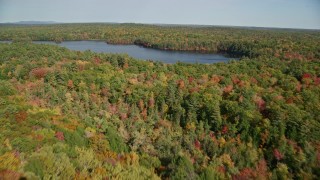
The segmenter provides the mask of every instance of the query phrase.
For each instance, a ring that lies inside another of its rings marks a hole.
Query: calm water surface
[[[220,54],[207,54],[192,52],[170,51],[158,50],[149,48],[145,48],[140,46],[134,45],[116,45],[108,44],[102,41],[65,41],[58,44],[54,42],[50,41],[34,41],[34,43],[39,44],[52,44],[67,48],[73,50],[81,51],[90,50],[94,52],[105,53],[111,53],[128,54],[128,55],[138,59],[148,60],[152,60],[161,61],[165,63],[174,63],[179,61],[189,63],[211,63],[226,62],[232,59],[224,56]]]

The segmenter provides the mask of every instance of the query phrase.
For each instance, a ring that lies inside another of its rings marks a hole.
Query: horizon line
[[[135,22],[100,22],[102,21],[88,22],[84,21],[80,22],[68,22],[50,21],[52,20],[45,21],[27,20],[23,20],[25,21],[5,22],[0,22],[0,24],[4,24],[23,25],[43,25],[72,24],[130,24],[151,25],[161,25],[182,26],[204,26],[219,27],[242,28],[240,27],[259,29],[259,28],[266,29],[270,29],[299,30],[311,30],[320,31],[320,28],[311,28],[291,27],[285,27],[265,26],[244,25],[233,25],[205,24],[201,24],[181,23],[182,24],[176,23],[155,23]]]

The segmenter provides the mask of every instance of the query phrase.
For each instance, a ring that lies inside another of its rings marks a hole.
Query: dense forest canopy
[[[320,77],[319,31],[254,30],[216,27],[166,27],[147,25],[119,24],[65,24],[61,25],[29,26],[0,26],[0,40],[14,40],[11,44],[0,43],[0,179],[18,179],[22,177],[29,179],[162,179],[317,179],[320,175]],[[126,55],[95,53],[88,51],[72,51],[58,46],[34,44],[29,40],[95,40],[104,40],[110,43],[130,44],[134,43],[153,48],[177,50],[191,50],[223,52],[242,58],[238,61],[206,65],[202,64],[166,64],[158,62],[136,60]]]

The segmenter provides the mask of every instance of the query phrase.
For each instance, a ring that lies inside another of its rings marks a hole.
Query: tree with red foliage
[[[188,80],[189,84],[193,82],[194,80],[194,78],[193,77],[189,77]]]
[[[183,80],[181,79],[182,80],[178,80],[178,85],[179,89],[183,89],[185,86],[185,84]]]
[[[256,174],[256,178],[259,179],[263,179],[268,177],[268,168],[266,160],[262,159],[258,162],[258,163],[255,168]]]
[[[224,125],[221,131],[222,134],[226,134],[228,131],[228,126]]]
[[[255,84],[259,83],[258,82],[256,78],[252,77],[250,80],[251,83]]]
[[[201,148],[201,144],[199,140],[195,140],[194,145],[196,149],[200,150]]]
[[[241,80],[237,77],[233,76],[235,77],[232,77],[232,81],[234,84],[238,84]]]
[[[32,69],[30,73],[35,77],[38,79],[44,78],[47,74],[48,73],[48,69],[46,68],[36,68]]]
[[[217,75],[213,75],[210,80],[211,82],[215,84],[219,83],[222,79],[222,77]]]
[[[284,156],[283,155],[278,149],[274,149],[273,152],[274,157],[279,161],[279,160],[283,159]]]
[[[148,103],[149,107],[150,108],[154,108],[155,102],[153,93],[152,93]]]
[[[320,85],[320,77],[314,77],[314,85],[317,85],[315,86]]]
[[[308,79],[312,78],[312,75],[309,73],[305,73],[302,75],[302,79]]]
[[[27,115],[28,115],[26,111],[21,111],[19,112],[15,115],[15,117],[16,121],[20,123],[21,122],[25,121],[27,117]]]
[[[301,92],[302,86],[300,82],[299,81],[296,85],[296,91]]]
[[[60,131],[59,131],[55,133],[55,136],[58,140],[63,141],[64,139],[64,133]]]
[[[68,88],[71,89],[74,87],[73,81],[69,79],[67,85]]]
[[[145,121],[147,118],[148,113],[147,112],[147,108],[144,108],[141,113],[141,117],[142,116]]]
[[[120,119],[122,120],[126,120],[128,118],[128,114],[126,113],[120,113]]]
[[[261,111],[265,110],[266,106],[266,102],[260,97],[256,96],[255,98],[254,96],[254,100],[256,105],[260,111]]]
[[[13,180],[24,179],[20,177],[22,176],[22,174],[16,171],[10,170],[1,170],[0,173],[0,179],[3,180],[1,179],[5,180],[8,179]]]
[[[255,173],[253,169],[249,168],[245,168],[241,170],[240,173],[232,177],[233,180],[241,180],[254,179],[255,175]]]
[[[141,112],[142,110],[143,112],[144,106],[144,101],[141,99],[140,98],[138,105],[138,106]]]
[[[197,92],[201,91],[200,90],[199,87],[193,87],[189,89],[189,93],[191,94]]]
[[[225,174],[226,172],[226,167],[222,165],[220,166],[218,166],[217,171],[220,173]]]
[[[319,167],[320,165],[320,151],[317,151],[317,163]]]
[[[230,85],[226,86],[223,90],[223,91],[225,94],[229,94],[233,89],[233,85]]]

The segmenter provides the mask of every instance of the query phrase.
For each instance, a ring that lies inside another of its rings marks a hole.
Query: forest
[[[135,24],[59,24],[30,26],[0,25],[0,40],[11,40],[13,43],[0,43],[0,179],[181,179],[231,179],[235,180],[256,179],[318,179],[320,175],[320,31],[286,30],[280,29],[266,30],[225,27],[203,27],[143,25]],[[184,63],[166,64],[161,62],[137,60],[125,54],[110,54],[87,51],[73,51],[53,45],[33,44],[37,40],[61,41],[80,40],[100,40],[116,44],[137,44],[145,47],[167,50],[194,51],[221,53],[240,58],[227,63],[205,64],[190,64]]]

